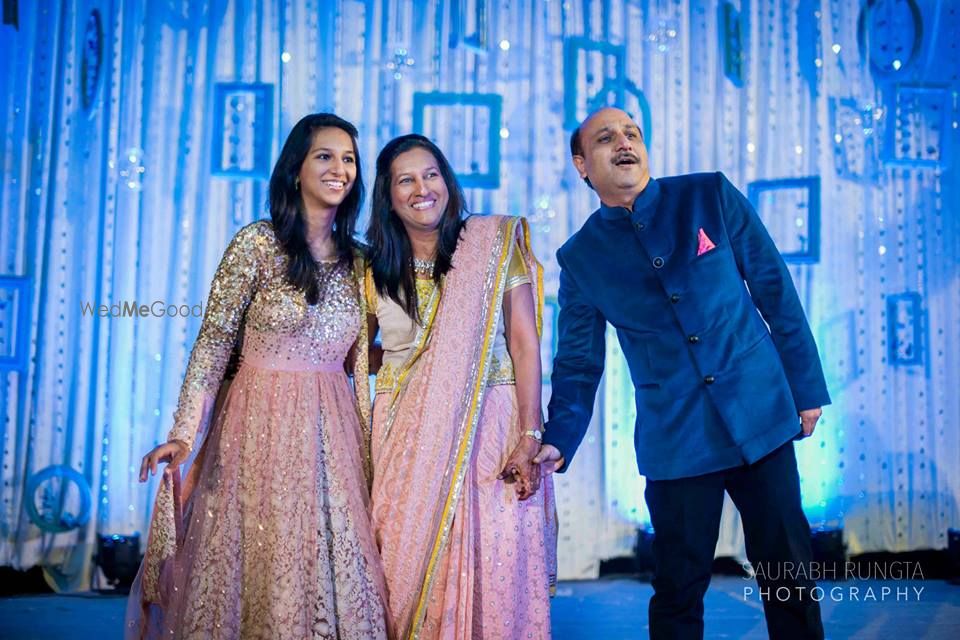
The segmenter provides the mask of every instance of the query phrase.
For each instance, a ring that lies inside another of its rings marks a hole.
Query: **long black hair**
[[[302,166],[313,143],[314,134],[321,128],[339,128],[351,136],[355,156],[356,176],[352,188],[336,211],[332,233],[340,264],[351,265],[355,244],[354,235],[364,191],[357,141],[358,131],[353,124],[333,114],[319,113],[305,116],[293,127],[284,144],[271,176],[269,187],[269,203],[274,232],[289,259],[285,275],[287,282],[304,292],[308,304],[313,305],[319,303],[318,267],[309,249],[306,236],[306,224],[302,198],[299,186],[299,176]]]
[[[376,164],[376,176],[373,190],[371,218],[366,237],[374,280],[378,293],[389,297],[399,304],[411,318],[419,322],[412,247],[401,218],[392,211],[390,190],[392,162],[401,154],[416,148],[424,149],[433,155],[448,191],[449,200],[438,227],[439,236],[433,278],[437,283],[449,270],[467,211],[463,192],[449,163],[438,147],[426,137],[416,134],[409,134],[392,139],[379,153]]]

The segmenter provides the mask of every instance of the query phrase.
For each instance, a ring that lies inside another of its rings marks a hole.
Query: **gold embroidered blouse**
[[[383,360],[376,378],[376,393],[391,392],[397,384],[396,376],[413,349],[419,327],[406,313],[398,303],[388,297],[378,296],[371,271],[367,268],[365,282],[368,312],[377,316],[383,350]],[[487,385],[515,384],[512,360],[507,349],[504,318],[501,314],[493,347]],[[517,246],[512,253],[508,269],[505,292],[531,281],[520,251]],[[427,309],[427,305],[437,286],[433,278],[417,278],[416,282],[419,314],[423,317]]]

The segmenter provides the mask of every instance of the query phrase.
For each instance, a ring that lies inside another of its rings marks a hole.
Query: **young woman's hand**
[[[142,460],[139,481],[145,483],[149,475],[156,475],[158,464],[163,463],[167,464],[163,474],[167,477],[181,464],[186,460],[190,452],[186,444],[178,440],[174,440],[159,445],[145,455]]]

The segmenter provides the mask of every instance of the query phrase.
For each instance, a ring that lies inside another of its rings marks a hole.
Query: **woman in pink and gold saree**
[[[303,118],[288,136],[270,181],[271,220],[255,222],[241,229],[227,248],[213,281],[203,323],[189,362],[169,440],[144,456],[140,481],[168,462],[153,513],[145,558],[130,595],[125,634],[127,638],[384,640],[389,636],[385,586],[370,520],[368,482],[369,407],[362,261],[357,255],[353,234],[363,192],[354,125],[328,113]],[[236,343],[242,343],[241,364],[219,408],[215,400]],[[345,372],[345,360],[355,342],[365,354],[355,362],[356,395]],[[182,482],[179,467],[194,448],[197,452]]]
[[[374,478],[371,498],[375,532],[384,567],[391,613],[399,638],[550,638],[550,594],[555,585],[556,521],[552,482],[531,461],[538,451],[542,427],[539,337],[542,306],[542,269],[530,250],[527,225],[523,219],[501,216],[463,216],[464,199],[450,166],[438,148],[421,135],[407,135],[389,142],[378,157],[370,226],[367,235],[371,255],[365,284],[370,335],[381,334],[382,362],[378,363],[372,442]]]

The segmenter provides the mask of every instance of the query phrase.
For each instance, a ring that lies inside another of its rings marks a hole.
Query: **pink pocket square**
[[[716,248],[716,245],[707,235],[702,227],[700,227],[698,235],[698,247],[697,256],[700,256]]]

